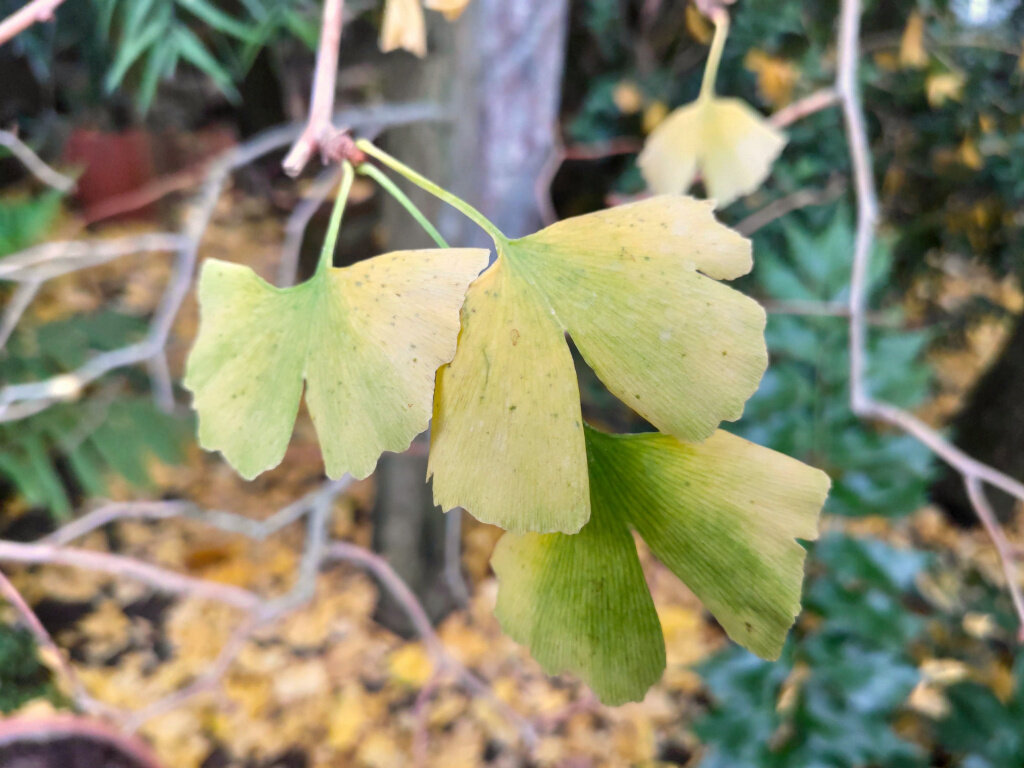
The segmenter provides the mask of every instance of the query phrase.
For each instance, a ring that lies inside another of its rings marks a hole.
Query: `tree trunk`
[[[1020,397],[1019,382],[1024,381],[1024,317],[1022,315],[998,359],[976,384],[965,406],[953,422],[953,433],[957,445],[971,456],[994,467],[1016,479],[1024,480],[1024,398]],[[933,487],[932,494],[935,501],[946,509],[951,518],[960,524],[971,525],[978,521],[967,497],[962,477],[946,466],[942,475]],[[1013,514],[1014,500],[1002,491],[989,489],[990,498],[999,518],[1005,521]]]
[[[388,99],[436,99],[451,106],[452,123],[442,125],[423,125],[394,131],[382,139],[393,154],[473,204],[512,237],[530,233],[541,223],[534,185],[553,147],[561,86],[568,8],[568,0],[474,0],[454,26],[431,13],[430,38],[432,55],[422,62],[401,52],[387,58]],[[422,436],[420,450],[382,457],[379,467],[374,544],[423,600],[433,619],[440,618],[461,599],[450,573],[445,577],[445,517],[432,505],[430,490],[425,484],[427,439]],[[490,246],[489,238],[464,217],[411,185],[401,185],[454,246]],[[430,242],[399,205],[389,201],[383,218],[389,237],[386,248],[429,247]],[[397,607],[383,602],[377,616],[398,631],[408,630],[406,620]]]

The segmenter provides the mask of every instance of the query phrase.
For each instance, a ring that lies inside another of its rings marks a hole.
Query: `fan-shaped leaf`
[[[486,264],[487,252],[478,248],[398,252],[380,256],[343,269],[322,268],[306,283],[286,290],[271,286],[246,267],[215,260],[205,262],[200,280],[201,327],[188,364],[185,385],[192,391],[199,416],[199,442],[207,449],[221,451],[243,476],[250,479],[282,461],[294,424],[305,379],[308,387],[307,403],[320,439],[328,475],[336,477],[348,472],[360,478],[371,473],[382,450],[402,450],[427,425],[436,368],[453,356],[458,332],[458,312],[470,282]]]

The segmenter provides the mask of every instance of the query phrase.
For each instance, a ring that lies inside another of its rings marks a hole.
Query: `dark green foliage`
[[[52,684],[50,672],[39,661],[36,654],[36,645],[31,635],[27,630],[0,624],[0,713],[7,713],[16,710],[28,701],[44,697],[52,700],[56,699],[56,692]]]
[[[808,766],[910,768],[939,764],[983,768],[1008,768],[1021,765],[1024,758],[1024,734],[1020,727],[1024,713],[1024,651],[1016,650],[1016,688],[1009,700],[1002,703],[989,688],[974,682],[961,682],[945,690],[950,707],[946,716],[936,720],[908,709],[906,699],[920,678],[920,659],[960,657],[978,662],[1004,653],[999,643],[966,640],[961,629],[962,613],[928,607],[913,585],[923,573],[948,568],[925,553],[892,547],[876,540],[834,535],[825,538],[813,548],[804,617],[777,663],[765,662],[740,649],[730,648],[707,663],[702,671],[714,705],[696,724],[696,730],[707,749],[701,768],[804,768]],[[1009,619],[1006,601],[996,586],[986,585],[986,592],[997,600],[1004,619]],[[785,706],[778,707],[785,691]]]
[[[259,50],[283,33],[298,37],[313,46],[317,38],[316,7],[305,0],[241,0],[242,13],[225,11],[221,3],[205,0],[94,0],[101,38],[113,48],[112,61],[104,83],[108,92],[118,88],[132,70],[137,72],[136,93],[140,107],[144,112],[150,105],[160,81],[172,77],[180,63],[186,63],[205,73],[227,97],[236,100],[239,96],[234,84],[251,64]]]
[[[770,314],[766,336],[772,361],[758,393],[748,402],[743,419],[735,429],[749,439],[794,456],[826,470],[835,483],[826,510],[842,514],[903,514],[921,506],[934,467],[929,451],[913,439],[900,433],[880,430],[855,416],[849,406],[849,337],[846,317],[788,315]],[[760,238],[753,280],[755,293],[771,305],[809,303],[841,306],[847,295],[853,235],[848,216],[842,209],[820,234],[813,235],[797,225],[786,226],[778,239]],[[928,394],[931,374],[922,357],[930,335],[901,328],[901,313],[896,308],[883,314],[884,327],[873,327],[869,343],[869,380],[873,396],[909,409],[919,405]],[[887,258],[877,252],[870,278],[877,296],[888,283]]]
[[[135,486],[149,486],[147,463],[153,456],[169,464],[182,460],[182,447],[191,431],[189,421],[161,412],[146,394],[134,394],[125,382],[114,379],[105,387],[101,384],[95,396],[80,402],[55,405],[37,415],[20,421],[0,425],[0,479],[9,482],[28,504],[66,515],[72,507],[67,485],[92,497],[106,492],[106,475],[112,471]],[[0,360],[0,380],[7,382],[33,381],[80,366],[91,354],[117,348],[139,339],[146,328],[143,320],[112,312],[101,312],[94,315],[55,322],[17,333],[10,343],[9,356]]]

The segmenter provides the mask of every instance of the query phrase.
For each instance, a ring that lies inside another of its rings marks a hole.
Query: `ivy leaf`
[[[750,242],[715,221],[711,205],[691,198],[664,196],[564,221],[517,241],[498,240],[499,261],[470,287],[463,313],[460,343],[453,362],[439,371],[429,469],[434,478],[435,501],[446,509],[463,506],[479,519],[513,531],[576,533],[590,517],[586,460],[578,386],[564,333],[568,331],[583,357],[612,392],[660,430],[684,440],[699,441],[708,437],[722,420],[737,420],[768,364],[763,336],[765,313],[756,302],[716,281],[744,275],[751,267]]]
[[[586,429],[593,515],[578,535],[505,534],[491,561],[500,582],[496,613],[505,632],[526,645],[548,672],[570,670],[582,676],[606,704],[640,699],[664,668],[664,647],[654,607],[643,579],[630,527],[642,536],[655,555],[696,593],[734,641],[765,658],[777,658],[799,608],[805,551],[795,539],[816,539],[818,517],[830,487],[827,475],[795,460],[722,431],[696,446],[656,433],[616,436]]]
[[[786,144],[785,136],[743,101],[735,98],[700,97],[697,101],[673,111],[650,135],[637,162],[650,188],[656,193],[682,193],[688,190],[700,172],[710,197],[720,208],[757,189],[767,177],[773,164]]]
[[[321,442],[327,474],[333,478],[348,472],[359,478],[371,474],[381,451],[401,451],[427,426],[436,368],[454,355],[459,325],[458,312],[470,282],[486,266],[488,252],[477,248],[394,252],[341,269],[323,267],[305,284],[283,289],[268,284],[247,267],[211,259],[204,263],[199,286],[201,329],[188,362],[184,385],[194,393],[194,405],[199,415],[199,441],[204,448],[219,451],[247,480],[281,463],[293,429],[305,380],[307,404]]]

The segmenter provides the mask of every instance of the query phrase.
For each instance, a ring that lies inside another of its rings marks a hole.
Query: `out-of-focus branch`
[[[65,0],[32,0],[0,22],[0,45],[4,44],[14,37],[35,24],[48,21],[53,18],[56,8],[62,4]]]
[[[793,212],[804,208],[826,204],[835,200],[846,190],[846,179],[837,175],[830,179],[824,189],[802,189],[773,201],[746,217],[733,227],[737,231],[748,237],[769,224]]]
[[[70,689],[72,698],[78,707],[84,711],[94,714],[111,714],[111,710],[92,697],[85,688],[70,662],[66,658],[42,623],[4,573],[0,570],[0,595],[10,603],[34,638],[38,646],[47,650],[57,665],[60,673],[65,679]]]
[[[435,664],[435,676],[450,672],[470,693],[486,699],[505,716],[517,725],[522,739],[529,748],[537,742],[537,731],[529,721],[498,698],[489,686],[448,652],[437,635],[425,611],[415,595],[385,560],[372,552],[347,542],[334,541],[328,546],[327,553],[329,558],[353,563],[371,572],[381,584],[404,610]],[[432,680],[428,685],[437,684]]]
[[[0,265],[0,280],[35,282],[98,264],[137,251],[140,245],[146,250],[174,250],[176,254],[172,275],[151,321],[148,333],[143,341],[95,356],[76,370],[40,381],[9,385],[0,388],[0,422],[21,420],[42,411],[55,403],[78,398],[85,387],[111,371],[149,361],[162,354],[173,323],[192,282],[200,244],[221,193],[232,171],[294,141],[303,129],[295,124],[269,130],[227,151],[210,164],[206,179],[193,201],[180,234],[162,233],[115,241],[101,241],[95,244],[79,242],[43,245],[6,257]],[[434,103],[381,104],[349,109],[337,114],[334,118],[372,133],[385,128],[414,122],[443,120],[445,112]]]
[[[974,477],[965,477],[965,485],[969,498],[976,513],[997,550],[1009,593],[1020,623],[1017,636],[1019,642],[1024,642],[1024,595],[1021,588],[1020,575],[1017,566],[1017,555],[1002,529],[990,504],[980,481]]]
[[[130,254],[150,252],[166,252],[179,250],[187,243],[182,235],[172,233],[148,233],[139,235],[113,239],[99,240],[51,241],[5,257],[0,263],[0,280],[25,283],[40,282],[83,269],[103,264]]]
[[[241,609],[246,615],[209,669],[188,685],[128,715],[118,713],[116,719],[130,732],[148,721],[217,686],[254,630],[306,604],[313,596],[316,576],[325,563],[342,560],[368,570],[405,611],[434,663],[434,674],[417,701],[421,715],[431,694],[448,675],[473,695],[486,699],[496,710],[515,723],[525,744],[531,748],[538,738],[531,722],[496,697],[488,685],[445,650],[424,609],[412,591],[384,559],[352,543],[327,539],[327,522],[335,500],[353,482],[349,476],[325,484],[261,522],[228,512],[202,510],[189,502],[175,501],[107,504],[71,522],[34,544],[0,541],[0,561],[71,566],[139,579],[160,591],[214,600]],[[185,518],[259,540],[308,515],[306,543],[292,590],[270,601],[245,589],[186,576],[124,556],[88,550],[68,548],[64,545],[101,527],[121,520]],[[58,654],[73,679],[74,671],[61,656],[35,615],[8,581],[12,601],[41,643]],[[113,717],[112,711],[83,692],[80,705]],[[0,581],[0,592],[7,594],[4,581]],[[421,752],[423,733],[417,739]]]
[[[320,173],[303,199],[295,206],[285,226],[285,238],[278,267],[278,286],[291,286],[297,281],[302,244],[306,230],[311,220],[337,185],[340,178],[340,167],[334,165]]]
[[[777,128],[784,128],[809,116],[839,103],[839,96],[835,88],[829,87],[815,92],[793,103],[774,113],[770,118],[770,122]]]
[[[14,563],[59,565],[79,568],[137,580],[163,592],[202,598],[220,602],[247,612],[257,612],[264,601],[254,593],[234,586],[195,578],[120,555],[83,549],[67,548],[41,543],[25,543],[0,540],[0,561]]]
[[[310,103],[309,119],[300,136],[283,161],[283,168],[290,176],[297,176],[307,165],[314,152],[323,147],[333,129],[331,118],[334,107],[340,43],[344,17],[344,0],[325,0],[323,12],[320,37]]]
[[[919,440],[963,476],[974,507],[995,545],[1008,580],[1021,631],[1020,637],[1024,641],[1024,602],[1020,598],[1016,571],[1009,559],[1013,554],[981,490],[984,482],[1024,502],[1024,484],[963,452],[914,415],[895,406],[874,400],[869,391],[867,382],[868,274],[870,256],[876,234],[879,209],[868,133],[858,80],[860,22],[862,10],[860,0],[842,0],[840,16],[838,69],[836,88],[842,106],[854,176],[857,207],[857,221],[849,300],[850,322],[850,374],[851,410],[863,418],[880,420],[898,428]]]
[[[8,149],[34,177],[47,186],[62,192],[67,192],[74,188],[75,180],[58,172],[45,163],[38,155],[12,132],[0,130],[0,145]],[[0,46],[3,42],[3,32],[0,28]]]
[[[37,294],[43,281],[31,281],[20,284],[9,301],[0,318],[0,351],[2,351],[22,316]]]

